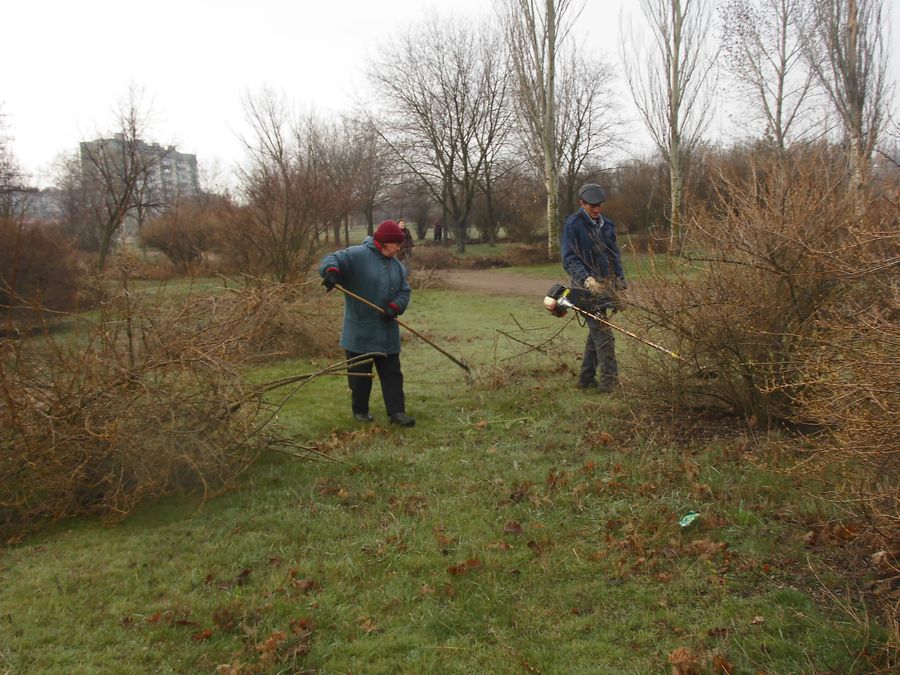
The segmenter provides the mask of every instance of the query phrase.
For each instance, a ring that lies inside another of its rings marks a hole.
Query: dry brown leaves
[[[731,675],[735,672],[734,665],[724,656],[718,653],[701,655],[687,647],[679,647],[669,653],[667,659],[671,666],[671,675],[699,675],[710,671],[718,675]]]

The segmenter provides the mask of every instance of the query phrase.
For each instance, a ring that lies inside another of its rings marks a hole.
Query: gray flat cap
[[[598,185],[593,183],[589,183],[582,186],[579,190],[578,195],[581,200],[591,205],[600,204],[606,200],[606,196],[604,190]]]

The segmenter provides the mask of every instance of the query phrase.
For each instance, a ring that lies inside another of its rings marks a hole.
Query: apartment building
[[[83,176],[89,184],[91,176],[97,176],[99,162],[124,174],[130,163],[138,163],[142,168],[142,176],[137,188],[136,198],[142,202],[164,208],[181,198],[198,196],[200,192],[196,155],[178,152],[175,146],[163,146],[157,143],[147,143],[139,139],[134,142],[134,147],[126,147],[126,142],[122,134],[117,134],[110,138],[88,141],[80,143],[80,161]]]

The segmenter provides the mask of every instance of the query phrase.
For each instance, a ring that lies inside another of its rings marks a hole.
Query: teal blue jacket
[[[402,314],[409,305],[411,293],[406,270],[398,260],[383,255],[371,237],[367,237],[361,245],[352,246],[325,256],[319,266],[319,274],[324,278],[326,271],[333,268],[338,270],[343,279],[343,287],[380,307],[392,305],[397,314]],[[391,354],[400,352],[400,342],[399,327],[396,321],[385,321],[380,312],[349,296],[345,296],[344,318],[340,344],[345,350],[358,353],[377,352]]]

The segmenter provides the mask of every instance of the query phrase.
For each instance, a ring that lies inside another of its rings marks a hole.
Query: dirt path
[[[495,295],[511,295],[543,298],[547,290],[553,285],[554,281],[533,276],[507,273],[501,270],[476,270],[455,269],[442,271],[441,276],[448,288],[468,292]],[[561,270],[559,281],[565,281]]]

